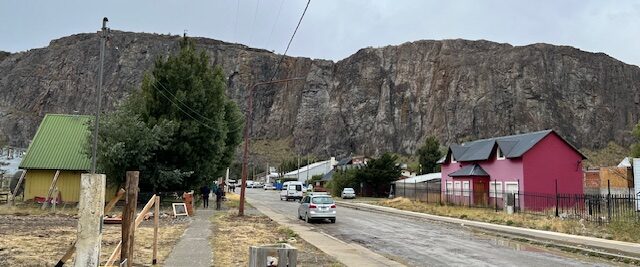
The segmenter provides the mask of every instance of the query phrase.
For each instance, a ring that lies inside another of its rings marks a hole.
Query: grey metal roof
[[[486,160],[490,157],[494,147],[497,145],[506,158],[515,158],[520,157],[550,133],[556,133],[552,130],[545,130],[536,132],[492,138],[478,140],[461,144],[454,144],[450,145],[449,149],[456,161],[473,161]],[[584,158],[586,157],[565,140],[560,137],[566,143]]]
[[[477,164],[470,164],[472,165],[467,165],[458,170],[454,172],[449,174],[448,176],[452,177],[471,176],[488,176],[490,175]]]
[[[322,176],[321,181],[331,181],[333,177],[333,175],[335,172],[335,170],[332,170],[327,173]]]

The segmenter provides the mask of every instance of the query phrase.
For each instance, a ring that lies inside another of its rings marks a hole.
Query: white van
[[[302,199],[303,195],[303,184],[302,182],[294,181],[290,181],[292,182],[287,182],[283,183],[283,186],[281,191],[280,192],[280,199],[283,200],[298,199]]]

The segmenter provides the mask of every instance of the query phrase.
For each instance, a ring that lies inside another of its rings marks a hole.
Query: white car
[[[265,190],[275,190],[276,188],[272,183],[268,183],[264,185],[263,188]]]
[[[303,198],[300,205],[298,209],[298,218],[304,220],[308,223],[314,220],[325,219],[329,219],[331,223],[335,223],[337,213],[336,209],[336,205],[333,199],[328,195],[326,193],[322,194],[312,194],[314,193],[308,195]]]
[[[344,199],[349,198],[354,198],[356,197],[355,190],[352,188],[344,188],[341,193],[341,197]]]

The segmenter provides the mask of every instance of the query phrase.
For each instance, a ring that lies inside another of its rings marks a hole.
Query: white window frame
[[[445,187],[447,196],[448,195],[453,195],[453,182],[451,181],[447,181]]]
[[[502,182],[500,181],[490,181],[489,186],[489,196],[492,197],[502,198],[503,196],[503,191]],[[496,195],[496,191],[497,189],[497,193]]]
[[[512,181],[510,182],[505,182],[504,185],[504,189],[505,193],[514,193],[516,199],[518,198],[519,188],[519,182],[517,181]],[[512,186],[515,185],[515,190],[508,190],[509,186]]]
[[[454,195],[456,196],[460,196],[462,191],[462,186],[461,181],[454,181]]]
[[[462,184],[462,192],[463,196],[469,196],[470,194],[471,189],[471,185],[470,181],[463,181]]]
[[[496,153],[496,156],[497,160],[505,160],[506,158],[504,154],[498,146]]]

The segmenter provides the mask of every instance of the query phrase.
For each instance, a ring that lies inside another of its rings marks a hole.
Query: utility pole
[[[286,79],[278,80],[273,80],[264,82],[260,82],[253,85],[250,89],[248,93],[249,95],[247,99],[247,110],[248,108],[245,124],[244,135],[242,177],[241,190],[239,208],[239,217],[244,215],[246,184],[248,169],[247,165],[248,163],[248,157],[249,137],[250,129],[252,124],[253,100],[253,92],[257,86],[261,86],[271,84],[282,83],[297,80],[303,80],[303,77],[299,77],[295,78]]]
[[[298,163],[297,166],[298,164],[297,169],[298,167],[297,172],[297,180],[300,181],[300,173],[301,169],[300,162],[300,156],[298,153],[297,158]]]
[[[310,168],[309,165],[310,165],[309,161],[310,163],[309,159],[309,155],[307,155],[307,166],[306,181],[307,186],[309,182],[309,176]]]
[[[96,169],[97,153],[97,144],[99,128],[99,119],[101,107],[101,99],[103,80],[103,70],[106,41],[109,30],[106,26],[107,21],[108,23],[108,18],[104,17],[102,22],[102,26],[100,36],[101,41],[100,52],[99,74],[98,76],[97,99],[97,106],[95,114],[95,119],[93,135],[92,159],[91,166],[91,174],[95,174]]]

